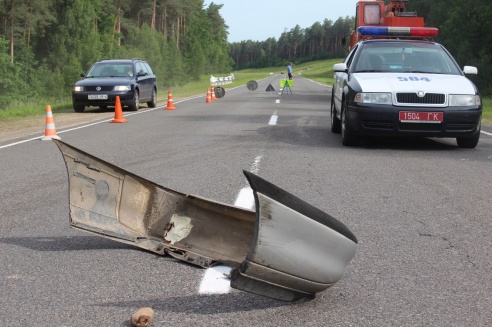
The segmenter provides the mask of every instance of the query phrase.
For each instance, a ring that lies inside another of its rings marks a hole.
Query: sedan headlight
[[[357,93],[354,100],[355,102],[360,103],[382,104],[392,104],[392,97],[391,93]]]
[[[84,87],[82,86],[74,86],[73,91],[76,92],[82,92],[84,91]]]
[[[476,95],[456,95],[450,94],[449,97],[449,106],[480,106],[481,102],[480,96]]]
[[[131,87],[127,85],[119,85],[114,87],[114,91],[130,91],[131,89]]]

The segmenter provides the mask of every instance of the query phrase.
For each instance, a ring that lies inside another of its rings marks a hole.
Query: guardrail
[[[231,84],[234,79],[234,74],[231,73],[229,76],[221,77],[214,77],[212,74],[210,80],[211,85],[215,85],[214,86],[218,85],[222,85]]]

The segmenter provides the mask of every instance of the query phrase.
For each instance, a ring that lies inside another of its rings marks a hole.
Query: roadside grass
[[[26,117],[40,115],[44,115],[46,112],[46,105],[50,105],[53,112],[68,112],[73,111],[71,100],[67,99],[58,100],[48,99],[40,99],[27,101],[23,102],[19,101],[13,104],[8,108],[0,109],[0,120],[5,120]]]
[[[337,63],[343,62],[344,59],[337,58],[339,59],[318,60],[318,61],[309,62],[294,66],[294,75],[299,75],[303,77],[308,78],[327,85],[333,85],[334,80],[333,78],[334,74],[333,69],[333,65]]]
[[[69,94],[66,99],[54,99],[44,98],[22,102],[15,103],[10,108],[0,109],[0,120],[6,120],[10,119],[40,115],[45,115],[45,108],[48,103],[54,113],[67,112],[74,112]],[[294,65],[294,75],[305,77],[327,85],[333,85],[333,65],[343,61],[343,59],[330,59],[309,62],[297,65]],[[279,74],[282,72],[286,75],[286,66],[255,69],[247,69],[233,72],[235,77],[231,84],[223,85],[224,89],[243,85],[252,80],[258,80],[269,77],[272,74]],[[194,81],[182,86],[177,86],[172,88],[173,101],[192,96],[201,95],[206,96],[207,90],[210,86],[210,75],[202,75],[199,81]],[[483,104],[482,124],[492,126],[492,97],[482,98]],[[158,98],[159,102],[166,102],[168,94],[168,89],[161,87],[158,91]],[[215,77],[223,77],[228,74],[214,74]],[[162,83],[162,79],[158,78],[158,83]]]
[[[492,126],[492,97],[482,98],[483,103],[482,122],[485,125]]]

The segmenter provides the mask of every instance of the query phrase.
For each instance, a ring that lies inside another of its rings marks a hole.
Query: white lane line
[[[268,125],[276,125],[277,123],[278,116],[275,114],[274,113],[271,117],[269,122]]]
[[[230,282],[230,277],[231,267],[223,265],[218,265],[213,267],[208,268],[205,272],[199,287],[199,294],[226,294],[231,291]],[[240,190],[235,202],[233,206],[254,210],[255,204],[253,191],[249,185]],[[251,166],[250,171],[255,174],[259,172],[262,155],[258,155]]]
[[[276,104],[279,104],[280,103],[280,99],[276,99]]]
[[[250,173],[251,172],[255,174],[258,174],[259,170],[259,166],[262,158],[262,155],[260,155],[256,157],[255,160],[252,165],[250,169]]]
[[[229,273],[230,275],[231,267],[226,266],[222,265],[216,265],[218,266],[211,267],[206,270],[203,278],[200,285],[199,290],[199,294],[226,294],[231,291]]]
[[[492,133],[484,132],[486,131],[481,131],[481,133],[491,136],[492,136]]]
[[[253,190],[248,186],[247,186],[240,190],[236,200],[234,204],[234,206],[239,207],[246,209],[253,209],[255,206]]]
[[[249,185],[243,188],[239,191],[238,195],[234,204],[234,206],[240,207],[242,208],[254,210],[255,206],[255,201],[253,191]],[[255,174],[258,174],[259,170],[260,163],[262,158],[262,155],[260,155],[255,158],[255,159],[249,171]]]

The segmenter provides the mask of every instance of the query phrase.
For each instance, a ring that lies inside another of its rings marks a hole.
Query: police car
[[[464,148],[475,148],[479,141],[481,124],[482,104],[478,89],[464,74],[477,74],[476,67],[466,66],[461,70],[451,54],[441,45],[434,42],[411,39],[367,39],[356,43],[343,63],[335,64],[333,68],[335,75],[331,104],[331,132],[341,133],[343,146],[356,145],[360,136],[446,137],[456,138],[458,146]],[[359,27],[359,33],[366,35],[373,33],[377,35],[391,34],[391,27],[366,27]]]

